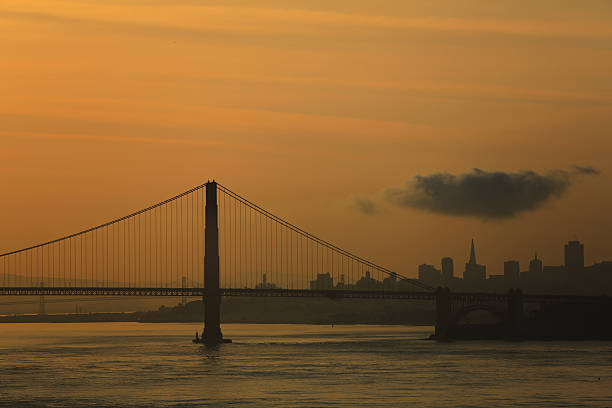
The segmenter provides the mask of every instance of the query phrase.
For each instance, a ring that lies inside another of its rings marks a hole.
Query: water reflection
[[[612,406],[612,374],[609,369],[612,358],[612,344],[593,342],[457,342],[445,344],[421,340],[431,332],[432,327],[385,326],[224,325],[224,333],[235,342],[209,347],[190,343],[197,324],[169,324],[106,323],[101,324],[34,324],[2,325],[3,334],[0,338],[0,407],[30,404],[64,406],[194,406],[212,404],[220,407],[239,403],[243,406],[372,406],[393,407],[405,405],[430,406],[533,406],[584,405],[606,407]]]

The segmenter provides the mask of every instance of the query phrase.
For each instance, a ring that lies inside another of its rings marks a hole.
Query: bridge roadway
[[[390,299],[436,301],[437,291],[399,291],[327,289],[322,290],[300,289],[285,289],[219,288],[221,296],[264,297],[286,297],[348,299]],[[0,296],[149,296],[190,297],[206,295],[206,290],[202,288],[117,287],[0,287]],[[582,296],[560,295],[522,294],[522,302],[527,303],[546,303],[550,302],[603,304],[612,302],[610,296]],[[449,292],[452,303],[467,304],[497,302],[507,302],[512,295],[506,293],[463,292]]]

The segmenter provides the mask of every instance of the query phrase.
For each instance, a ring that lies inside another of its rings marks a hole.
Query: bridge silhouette
[[[512,332],[521,322],[524,302],[568,302],[588,303],[608,301],[599,297],[544,295],[527,295],[516,289],[504,294],[486,293],[452,293],[446,288],[433,288],[356,255],[320,238],[273,214],[213,180],[134,213],[79,232],[29,247],[0,254],[0,296],[202,296],[204,304],[204,327],[202,341],[210,345],[224,342],[221,330],[220,312],[221,296],[292,297],[329,297],[334,298],[427,300],[436,302],[436,339],[446,339],[450,328],[462,316],[474,310],[486,310],[500,317]]]

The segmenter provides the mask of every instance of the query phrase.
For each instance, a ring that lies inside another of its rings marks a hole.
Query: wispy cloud
[[[600,170],[590,166],[584,166],[574,165],[573,167],[574,171],[576,174],[589,175],[597,175],[601,174]]]
[[[372,200],[368,198],[360,196],[356,196],[352,198],[349,207],[361,212],[365,214],[372,215],[378,213],[378,207],[376,203]]]
[[[22,6],[0,9],[0,18],[45,20],[51,22],[97,25],[113,25],[125,29],[194,35],[209,35],[213,33],[263,35],[267,37],[271,34],[292,34],[318,37],[321,30],[313,30],[313,27],[343,30],[348,27],[353,28],[400,31],[429,31],[474,34],[506,35],[528,37],[565,38],[612,38],[612,28],[608,25],[590,22],[532,19],[452,18],[431,16],[413,17],[363,14],[334,11],[322,11],[282,8],[215,6],[184,6],[168,8],[168,14],[180,17],[181,25],[172,25],[167,23],[168,19],[160,17],[159,13],[152,13],[137,5],[133,5],[106,7],[113,12],[107,15],[92,14],[91,7],[79,7],[73,5],[61,15],[51,9],[47,11],[39,7],[32,9]],[[328,36],[329,32],[323,31],[320,36]],[[353,41],[357,32],[351,31]],[[126,9],[125,13],[116,12],[121,9]]]

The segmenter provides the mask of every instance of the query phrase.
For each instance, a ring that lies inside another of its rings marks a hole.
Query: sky
[[[608,1],[410,1],[282,1],[111,0],[107,1],[3,0],[0,5],[0,253],[48,240],[117,218],[213,179],[318,236],[405,275],[415,277],[419,263],[439,265],[441,256],[453,256],[459,276],[468,257],[470,239],[475,238],[478,261],[487,265],[489,274],[502,273],[504,260],[518,259],[523,270],[535,252],[550,266],[563,263],[563,243],[579,238],[585,245],[586,264],[612,259],[612,188],[612,25],[612,4]]]

